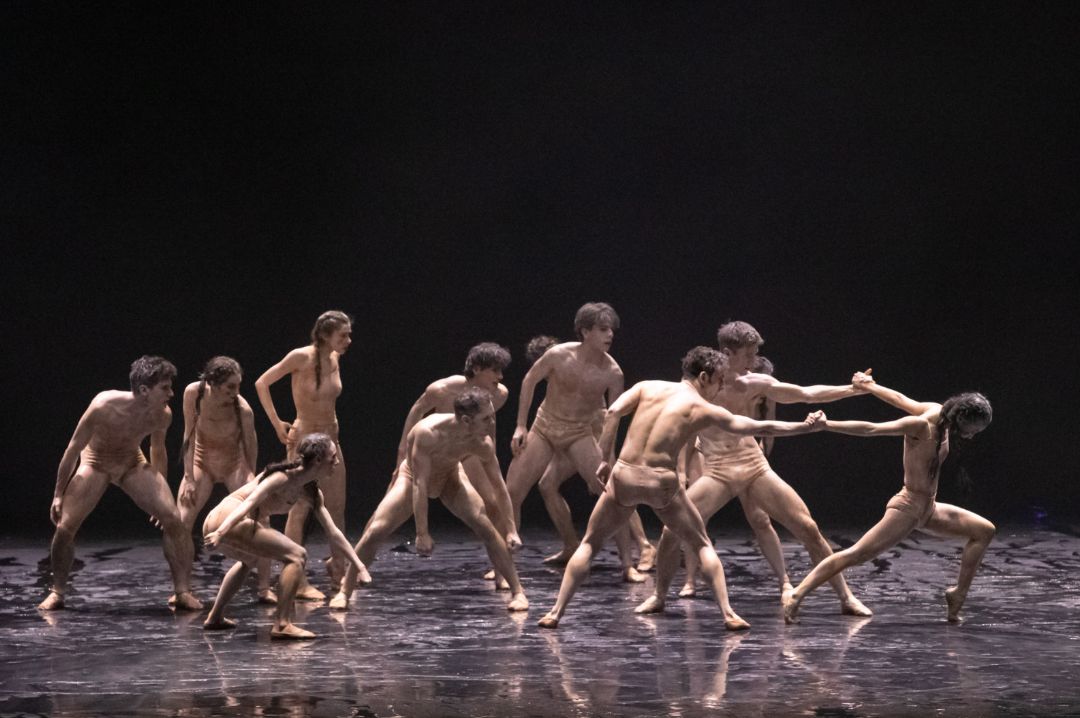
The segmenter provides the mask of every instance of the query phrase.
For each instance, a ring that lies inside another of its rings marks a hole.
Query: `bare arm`
[[[890,436],[903,435],[921,439],[929,438],[931,432],[929,423],[925,418],[914,416],[910,416],[888,422],[876,423],[861,421],[843,421],[825,420],[825,430],[833,432],[859,436]]]
[[[261,480],[244,501],[231,512],[216,530],[206,535],[205,543],[211,547],[216,546],[220,539],[224,536],[238,523],[248,517],[250,513],[262,503],[276,490],[288,481],[287,475],[282,472],[277,472]]]
[[[751,385],[759,389],[760,393],[768,399],[784,404],[799,403],[826,403],[853,396],[863,393],[862,389],[851,384],[842,386],[822,385],[801,386],[778,381],[766,375],[762,375],[751,382]]]
[[[763,436],[795,435],[809,433],[822,430],[824,426],[825,414],[820,411],[813,412],[802,422],[766,421],[760,421],[733,414],[722,407],[706,404],[705,408],[708,423],[715,425],[727,432],[740,435]]]
[[[407,438],[410,431],[423,417],[435,408],[438,397],[438,388],[435,383],[428,386],[419,398],[415,401],[406,417],[398,448],[397,459],[394,469],[395,474],[397,467],[405,458],[407,450]]]
[[[428,521],[428,485],[431,469],[430,459],[426,452],[419,447],[426,435],[414,433],[409,455],[409,462],[413,475],[412,499],[414,524],[416,529],[416,550],[421,555],[430,555],[434,546],[429,532]]]
[[[254,414],[252,409],[248,402],[241,397],[239,400],[241,409],[241,428],[245,457],[249,471],[253,473],[256,471],[258,451],[258,441],[254,423]]]
[[[768,420],[776,420],[776,402],[766,398],[765,400],[764,415],[761,419]],[[765,456],[769,456],[773,448],[775,440],[773,436],[765,436],[761,438],[761,446]]]
[[[533,401],[536,385],[550,374],[553,366],[552,357],[550,351],[541,356],[530,368],[523,379],[519,399],[515,430],[511,442],[511,448],[514,455],[520,452],[524,447],[528,431],[527,426],[528,414]]]
[[[290,425],[280,419],[271,395],[270,386],[282,378],[302,368],[306,358],[304,349],[297,349],[288,353],[282,360],[265,371],[255,382],[255,387],[261,404],[282,444],[287,444]]]
[[[197,390],[194,386],[188,386],[184,392],[182,402],[182,409],[184,424],[184,437],[187,445],[184,451],[183,462],[184,478],[193,481],[193,466],[194,446],[196,439],[195,431],[196,427],[195,410],[195,402]]]
[[[884,387],[876,383],[869,373],[857,372],[853,377],[853,384],[863,389],[883,401],[911,415],[921,415],[935,407],[933,402],[920,402],[912,399],[895,390]]]
[[[496,504],[504,525],[495,524],[497,528],[509,542],[509,536],[513,535],[515,547],[520,545],[520,541],[516,536],[516,529],[514,525],[514,517],[512,505],[506,484],[503,478],[495,450],[493,438],[484,439],[485,453],[477,455],[482,463],[489,485],[494,491]]]
[[[335,524],[332,517],[325,506],[321,490],[319,490],[319,508],[315,515],[322,526],[332,549],[340,555],[344,555],[360,572],[365,572],[366,568],[342,532]]]
[[[80,453],[93,436],[96,411],[96,405],[92,402],[80,419],[64,453],[58,468],[53,500],[50,509],[50,518],[55,525],[59,522],[61,514],[62,498],[70,481],[76,470]]]
[[[166,432],[168,427],[171,423],[172,416],[172,412],[169,407],[165,407],[165,415],[162,421],[162,425],[151,434],[150,439],[150,463],[154,470],[164,478],[168,477],[168,470],[167,451],[165,443]]]
[[[605,413],[602,433],[598,443],[601,453],[602,461],[597,470],[597,477],[605,483],[614,458],[614,446],[621,418],[635,410],[640,402],[641,394],[640,384],[635,384],[633,387],[619,395]]]

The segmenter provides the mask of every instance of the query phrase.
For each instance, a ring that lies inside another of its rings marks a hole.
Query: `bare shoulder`
[[[484,460],[491,459],[496,457],[496,451],[494,442],[490,436],[483,436],[477,442],[477,449],[476,456]]]
[[[615,375],[622,376],[623,373],[620,366],[614,358],[609,354],[605,352],[605,360],[606,364],[605,369]]]
[[[495,395],[493,398],[493,405],[496,410],[500,409],[506,402],[508,398],[509,392],[507,387],[501,383],[497,385]]]
[[[771,375],[756,373],[748,373],[737,377],[735,385],[749,392],[755,392],[775,385],[779,383],[777,379]]]
[[[287,353],[281,363],[286,368],[293,371],[301,369],[314,361],[314,348],[310,346],[305,346],[294,349]]]
[[[442,398],[451,395],[457,395],[464,391],[468,385],[466,376],[461,375],[453,375],[436,380],[427,387],[426,391],[431,393],[432,396]]]
[[[253,416],[253,411],[248,401],[242,396],[237,397],[239,407],[241,415],[246,418]]]
[[[183,394],[185,400],[190,397],[194,397],[197,395],[198,389],[200,382],[196,381],[189,384],[185,387]]]

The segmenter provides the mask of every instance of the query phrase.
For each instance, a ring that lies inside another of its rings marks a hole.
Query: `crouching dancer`
[[[453,401],[454,414],[433,414],[419,421],[410,431],[407,438],[407,452],[389,489],[372,516],[354,549],[365,565],[372,562],[381,543],[412,515],[416,525],[416,551],[423,556],[430,555],[435,546],[428,530],[428,500],[437,498],[482,540],[496,572],[510,583],[511,599],[507,606],[510,611],[525,611],[529,604],[517,575],[507,543],[485,513],[483,501],[464,474],[461,462],[472,455],[478,458],[491,484],[502,479],[491,436],[495,412],[489,393],[475,386],[459,394]],[[358,579],[358,572],[351,567],[347,570],[340,592],[331,599],[330,608],[345,610]],[[361,574],[358,580],[368,583]]]
[[[265,519],[274,514],[286,514],[297,504],[307,504],[306,510],[313,509],[329,540],[333,553],[342,555],[348,562],[351,570],[366,576],[366,569],[334,522],[317,482],[331,477],[340,461],[334,440],[326,434],[312,433],[304,437],[295,449],[296,460],[268,465],[256,480],[237,489],[209,513],[204,524],[204,541],[237,561],[224,576],[214,603],[204,624],[206,630],[234,629],[236,622],[224,616],[225,609],[249,573],[261,559],[279,560],[284,564],[281,576],[281,593],[270,634],[272,638],[293,639],[314,639],[315,634],[292,624],[295,596],[305,569],[307,553],[303,547],[282,533],[266,525]]]
[[[750,627],[729,605],[722,565],[708,538],[701,517],[690,502],[676,472],[677,454],[692,434],[712,425],[731,433],[752,436],[808,433],[822,429],[824,414],[815,411],[802,423],[752,420],[710,403],[722,387],[726,356],[708,347],[695,347],[682,359],[682,382],[647,381],[636,384],[613,403],[606,414],[600,447],[605,460],[596,473],[607,485],[590,518],[585,537],[567,565],[556,604],[538,623],[543,628],[556,628],[571,598],[588,573],[590,561],[605,539],[627,521],[639,503],[648,504],[667,527],[699,557],[702,571],[712,586],[728,630],[742,630]],[[634,412],[620,456],[613,469],[610,464],[621,416]],[[663,599],[654,596],[638,609],[639,613],[663,610]]]
[[[868,561],[895,545],[917,528],[933,534],[968,539],[962,554],[958,582],[945,592],[948,622],[957,622],[973,577],[996,530],[992,523],[970,511],[936,501],[940,467],[948,454],[951,438],[969,439],[987,427],[993,417],[989,401],[979,393],[965,393],[951,397],[942,404],[915,401],[897,392],[877,385],[868,374],[857,373],[853,380],[874,395],[911,415],[891,422],[826,421],[826,430],[860,436],[902,435],[904,439],[904,486],[889,502],[883,518],[852,546],[821,561],[799,585],[783,594],[784,615],[786,623],[797,623],[800,602],[815,588],[845,569]]]

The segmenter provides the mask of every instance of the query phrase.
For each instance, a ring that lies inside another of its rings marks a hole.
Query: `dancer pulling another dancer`
[[[904,487],[888,503],[883,518],[853,545],[820,562],[800,584],[783,595],[785,622],[795,624],[802,599],[819,585],[846,568],[864,563],[897,544],[916,528],[937,535],[966,539],[957,584],[945,591],[948,621],[957,622],[975,573],[997,529],[992,523],[968,510],[936,501],[940,469],[949,452],[951,441],[957,438],[970,439],[987,427],[992,419],[992,406],[982,394],[971,392],[950,397],[943,404],[916,401],[875,383],[868,371],[854,375],[853,383],[910,415],[890,422],[827,421],[827,430],[859,436],[904,436]]]

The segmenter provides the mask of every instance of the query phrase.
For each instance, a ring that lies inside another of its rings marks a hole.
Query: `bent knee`
[[[816,522],[808,514],[803,516],[798,517],[789,529],[803,542],[821,537],[821,532]]]
[[[975,540],[984,543],[990,543],[995,536],[997,531],[997,527],[989,521],[984,521],[978,526],[973,538]]]
[[[306,565],[308,552],[305,548],[298,546],[294,549],[292,549],[287,552],[283,559],[285,563],[290,563],[302,566]]]
[[[755,532],[764,531],[768,531],[771,527],[772,524],[770,516],[764,512],[754,512],[747,515],[748,523]]]

